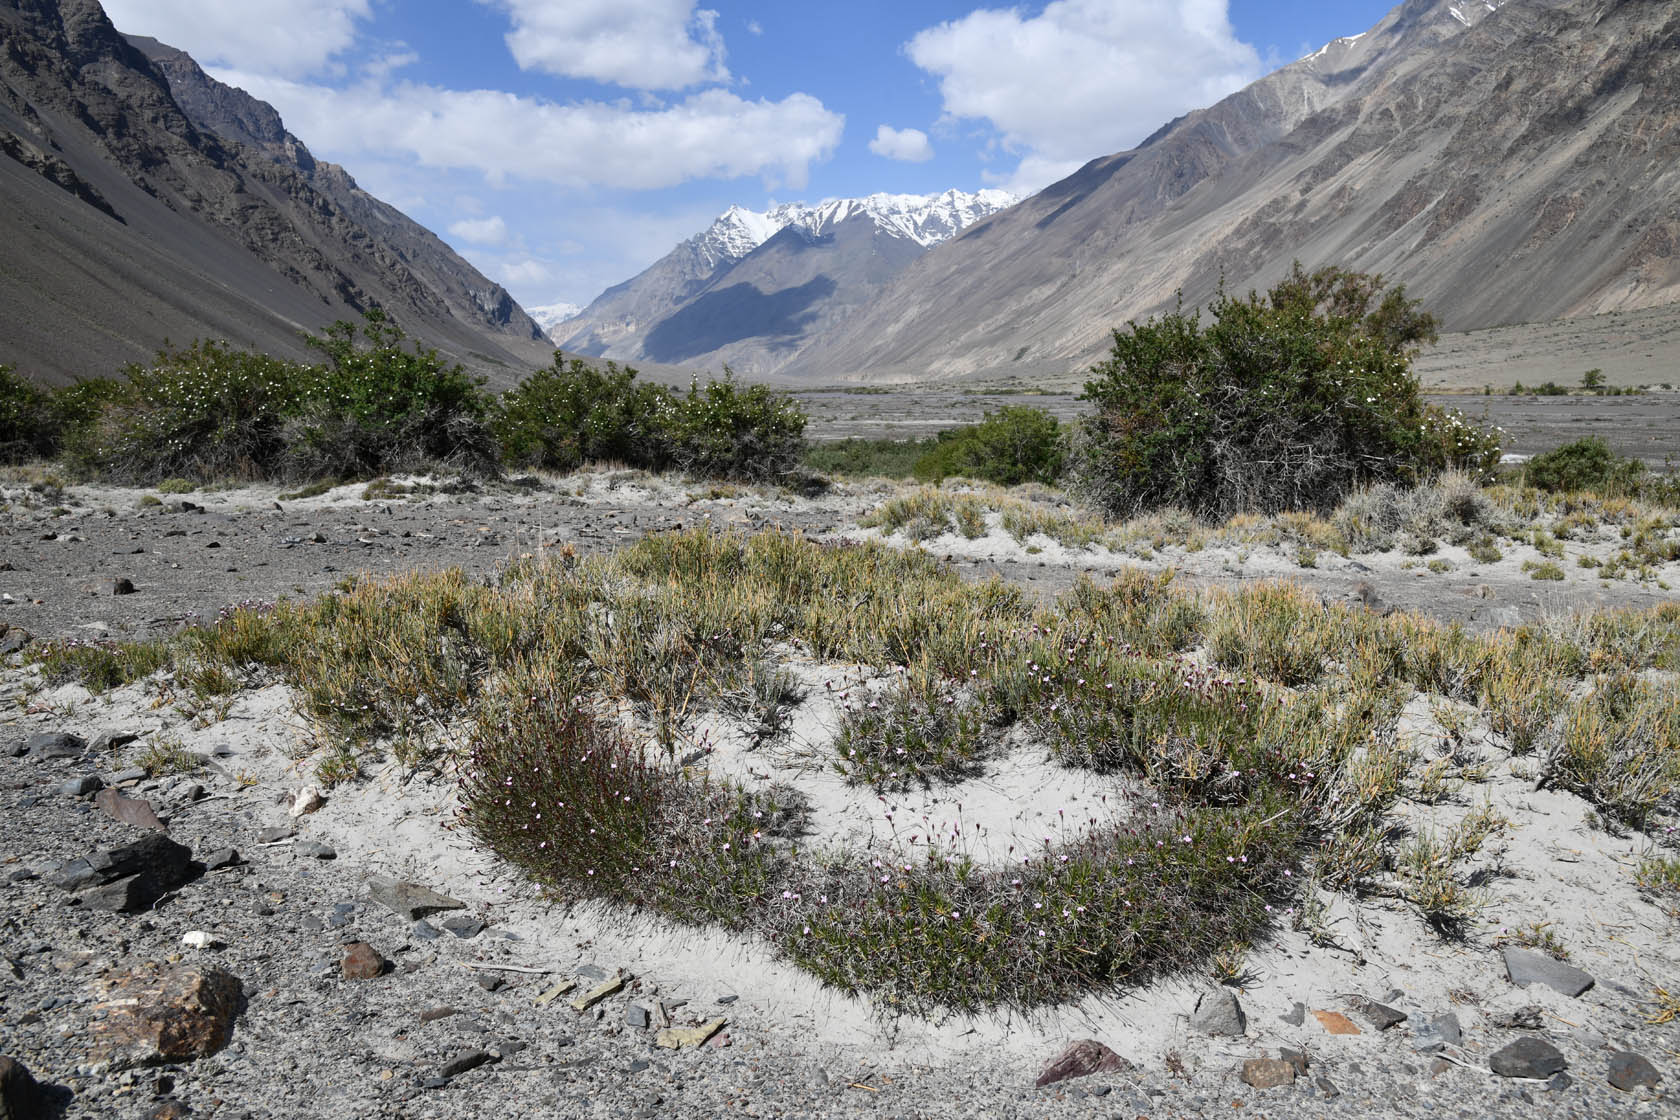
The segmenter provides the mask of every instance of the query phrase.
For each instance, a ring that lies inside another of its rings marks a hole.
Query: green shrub
[[[697,476],[753,482],[784,481],[797,473],[804,447],[805,412],[789,397],[761,385],[741,386],[726,367],[724,379],[693,381],[686,397],[680,397],[670,426],[671,456],[675,466]]]
[[[1203,517],[1223,518],[1239,512],[1331,508],[1356,487],[1384,481],[1414,482],[1455,466],[1485,473],[1498,461],[1495,434],[1424,403],[1409,362],[1418,343],[1435,338],[1435,322],[1398,288],[1386,291],[1383,279],[1328,267],[1309,275],[1298,267],[1266,296],[1220,297],[1211,305],[1212,325],[1180,310],[1115,332],[1110,358],[1093,368],[1083,396],[1095,406],[1072,443],[1075,474],[1094,502],[1118,517],[1175,505]]]
[[[955,476],[979,479],[1009,486],[1030,482],[1053,484],[1062,472],[1064,457],[1060,427],[1056,419],[1043,409],[1023,406],[1005,406],[995,413],[986,411],[980,424],[940,432],[936,444],[914,464],[914,474],[919,480],[936,482]]]
[[[0,462],[13,463],[52,455],[56,450],[57,434],[51,421],[50,398],[48,392],[18,375],[7,366],[0,366]]]
[[[609,362],[604,371],[579,358],[567,360],[557,351],[552,365],[532,374],[500,398],[492,423],[507,465],[569,472],[587,462],[615,462],[655,470],[668,466],[670,455],[668,428],[676,407],[669,391],[660,386],[634,383],[637,371]]]
[[[808,443],[804,456],[804,463],[807,468],[825,475],[851,477],[882,477],[894,479],[913,478],[917,462],[937,445],[937,437],[908,440],[851,438],[841,440]]]
[[[1635,491],[1645,468],[1641,461],[1617,455],[1601,437],[1589,436],[1535,456],[1524,467],[1527,484],[1549,491],[1558,492],[1590,490],[1604,496],[1615,496]]]

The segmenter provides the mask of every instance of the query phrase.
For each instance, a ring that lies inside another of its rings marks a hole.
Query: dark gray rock
[[[129,767],[112,774],[108,783],[114,786],[143,781],[149,776],[147,771],[142,767]]]
[[[1451,1012],[1435,1016],[1420,1023],[1414,1029],[1413,1048],[1426,1053],[1435,1052],[1447,1046],[1458,1046],[1462,1040],[1462,1028],[1456,1016]]]
[[[337,858],[336,850],[323,842],[314,840],[301,840],[296,843],[293,848],[294,853],[302,857],[323,860],[333,860]]]
[[[369,876],[368,885],[370,897],[411,922],[435,911],[464,909],[465,903],[426,887],[384,876]]]
[[[579,977],[598,982],[605,982],[613,973],[597,964],[591,962],[580,964],[575,971]]]
[[[52,732],[32,735],[24,743],[25,752],[32,758],[38,760],[65,759],[79,759],[87,752],[87,743],[77,735],[64,732]]]
[[[639,1004],[631,1003],[626,1007],[626,1024],[632,1028],[645,1029],[651,1025],[651,1015],[648,1008]]]
[[[483,1050],[474,1049],[459,1052],[441,1068],[440,1075],[445,1078],[453,1078],[461,1074],[480,1067],[494,1060],[491,1054]]]
[[[54,792],[60,796],[71,797],[82,797],[98,791],[104,787],[104,781],[96,775],[83,775],[60,783],[54,787]]]
[[[257,834],[258,843],[267,844],[277,843],[296,836],[295,826],[285,825],[263,828]]]
[[[1607,1081],[1615,1088],[1624,1091],[1631,1091],[1638,1087],[1656,1088],[1662,1080],[1661,1074],[1650,1061],[1635,1052],[1617,1051],[1610,1056]]]
[[[1525,988],[1534,983],[1540,983],[1570,997],[1577,997],[1594,986],[1594,978],[1586,972],[1543,953],[1516,947],[1506,947],[1502,952],[1510,981],[1519,987]]]
[[[147,908],[168,892],[185,885],[204,873],[204,865],[192,860],[190,849],[159,833],[148,833],[135,843],[74,859],[61,866],[56,877],[57,884],[68,890],[80,891],[83,903],[97,908],[128,912]]]
[[[207,872],[239,865],[242,861],[236,849],[229,847],[224,847],[213,851],[205,855],[202,861]]]
[[[4,635],[0,635],[0,656],[4,656],[19,652],[27,646],[33,638],[27,630],[16,627],[10,627]]]
[[[1558,1093],[1567,1090],[1575,1083],[1567,1072],[1559,1072],[1547,1080],[1546,1087],[1548,1092]]]
[[[1290,1026],[1300,1027],[1304,1025],[1307,1009],[1305,1003],[1295,1002],[1290,1010],[1279,1018]]]
[[[423,919],[414,922],[411,928],[411,936],[419,940],[425,941],[434,940],[441,936],[441,931]]]
[[[1328,1099],[1336,1097],[1340,1095],[1339,1089],[1328,1079],[1322,1076],[1315,1079],[1315,1085],[1321,1095]]]
[[[1356,1012],[1379,1031],[1387,1030],[1405,1021],[1407,1016],[1393,1007],[1368,999],[1361,999],[1354,1002]]]
[[[1545,1080],[1567,1068],[1567,1063],[1561,1052],[1549,1042],[1534,1036],[1525,1036],[1514,1041],[1493,1054],[1490,1059],[1490,1069],[1502,1077]]]
[[[452,934],[459,939],[470,939],[485,930],[485,922],[466,915],[458,915],[446,919],[439,923],[442,929]]]
[[[1236,994],[1225,988],[1219,988],[1205,993],[1199,998],[1190,1018],[1190,1026],[1199,1032],[1214,1036],[1241,1036],[1246,1031],[1246,1018]]]
[[[136,734],[124,731],[106,730],[97,735],[92,742],[90,749],[96,753],[101,754],[108,753],[134,742],[140,737]]]

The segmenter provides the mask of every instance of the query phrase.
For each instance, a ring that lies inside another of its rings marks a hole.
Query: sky
[[[186,50],[212,75],[270,102],[316,156],[341,164],[368,190],[435,231],[527,308],[565,302],[581,305],[637,273],[734,204],[760,210],[779,202],[992,187],[1030,195],[1093,158],[1131,147],[1174,116],[1206,105],[1339,36],[1363,32],[1386,15],[1391,0],[1065,0],[993,8],[951,0],[741,0],[104,0],[114,25]]]

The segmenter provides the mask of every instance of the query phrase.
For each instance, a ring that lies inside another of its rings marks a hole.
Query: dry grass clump
[[[1591,693],[1568,707],[1558,741],[1545,759],[1545,780],[1583,795],[1609,817],[1637,828],[1646,828],[1655,812],[1680,810],[1675,798],[1680,789],[1680,695],[1671,679],[1658,684],[1626,671],[1602,676]]]

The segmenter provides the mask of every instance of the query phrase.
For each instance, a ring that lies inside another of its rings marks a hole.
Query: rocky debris
[[[1240,1036],[1246,1032],[1246,1018],[1236,994],[1225,988],[1220,988],[1203,993],[1198,999],[1190,1019],[1191,1028],[1202,1033],[1214,1036]]]
[[[1268,1089],[1292,1085],[1297,1077],[1296,1067],[1290,1062],[1282,1059],[1260,1058],[1243,1061],[1239,1075],[1243,1082],[1257,1089]]]
[[[587,992],[571,1001],[571,1007],[578,1012],[584,1012],[623,989],[628,978],[621,972],[609,977]]]
[[[1364,1033],[1347,1016],[1337,1012],[1321,1010],[1314,1010],[1312,1014],[1329,1034],[1350,1036]]]
[[[339,967],[344,978],[356,980],[367,980],[377,978],[387,969],[388,961],[367,942],[357,941],[347,945]]]
[[[97,1060],[117,1069],[143,1065],[176,1064],[213,1055],[229,1043],[244,991],[239,979],[226,970],[214,967],[205,969],[178,968],[159,973],[132,973],[113,982],[89,1027]]]
[[[1540,1030],[1544,1023],[1545,1014],[1542,1008],[1531,1004],[1509,1011],[1496,1014],[1491,1021],[1496,1028],[1511,1030]]]
[[[1503,951],[1504,961],[1510,981],[1521,989],[1538,982],[1569,997],[1577,997],[1594,986],[1595,979],[1585,971],[1540,952],[1514,947],[1506,947]]]
[[[1490,1069],[1501,1077],[1545,1080],[1567,1068],[1567,1063],[1561,1052],[1549,1042],[1534,1036],[1526,1036],[1509,1043],[1490,1057]]]
[[[308,785],[293,793],[288,815],[295,819],[316,811],[325,806],[325,799],[315,786]]]
[[[1406,1014],[1382,1003],[1368,999],[1355,999],[1353,1003],[1354,1010],[1363,1018],[1379,1031],[1387,1030],[1407,1020]]]
[[[78,893],[78,898],[88,906],[122,912],[131,912],[148,908],[166,893],[185,885],[203,874],[204,866],[192,860],[190,849],[159,833],[150,833],[135,843],[73,859],[59,868],[55,879],[59,886]]]
[[[1607,1080],[1616,1089],[1630,1092],[1639,1087],[1657,1088],[1662,1079],[1661,1074],[1650,1061],[1639,1054],[1627,1051],[1617,1051],[1612,1054],[1609,1061]]]
[[[659,1048],[670,1049],[694,1048],[705,1044],[727,1024],[726,1018],[718,1017],[698,1026],[688,1027],[671,1027],[660,1030],[655,1036],[655,1043]]]
[[[59,796],[70,797],[82,797],[100,790],[104,785],[103,780],[96,775],[85,775],[63,781],[54,787],[53,792]]]
[[[24,750],[29,757],[38,761],[61,759],[79,759],[87,753],[87,743],[80,736],[65,732],[47,732],[29,736],[24,743]]]
[[[39,1087],[29,1070],[19,1062],[9,1057],[0,1056],[0,1120],[27,1120],[38,1115],[41,1107]]]
[[[437,911],[464,909],[465,903],[427,887],[385,876],[373,875],[367,879],[369,897],[411,922]]]
[[[1423,1053],[1435,1052],[1447,1046],[1457,1046],[1462,1042],[1463,1032],[1457,1016],[1449,1012],[1425,1020],[1414,1028],[1413,1047]]]
[[[115,819],[140,828],[167,833],[167,826],[159,817],[150,803],[142,799],[130,798],[112,788],[102,790],[95,799],[95,804],[105,813]]]
[[[1103,1043],[1090,1039],[1084,1039],[1071,1044],[1047,1064],[1033,1084],[1038,1088],[1066,1080],[1094,1075],[1098,1073],[1125,1072],[1133,1068],[1132,1064]]]

